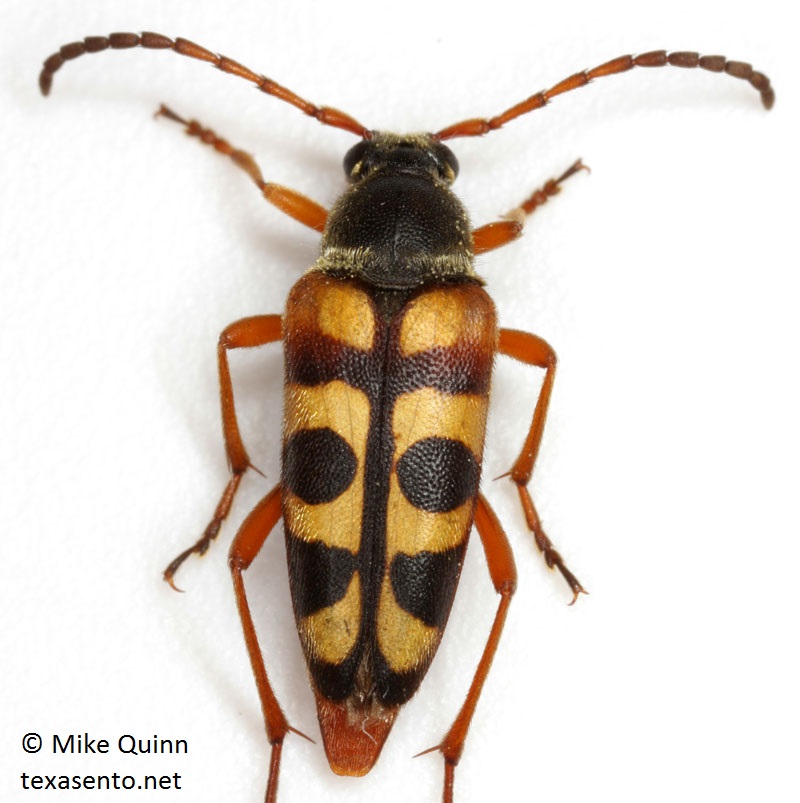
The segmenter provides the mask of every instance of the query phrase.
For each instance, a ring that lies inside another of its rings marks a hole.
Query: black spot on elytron
[[[454,510],[477,493],[481,469],[470,449],[462,441],[437,437],[431,437],[418,441],[410,446],[397,462],[396,471],[401,490],[410,503],[425,512],[442,513]]]
[[[283,447],[283,482],[297,496],[308,504],[319,504],[333,501],[348,489],[354,478],[357,466],[356,456],[348,443],[330,428],[300,430],[292,435]]]
[[[459,546],[442,553],[423,552],[413,556],[398,554],[394,559],[390,568],[390,578],[393,592],[399,605],[427,625],[437,627],[441,633],[445,626],[456,590],[467,541],[468,530]],[[391,669],[380,651],[376,650],[372,656],[376,699],[382,704],[388,706],[402,705],[409,700],[419,686],[433,659],[433,653],[421,656],[418,664],[406,672],[396,672]]]
[[[430,627],[443,628],[447,620],[456,589],[461,569],[464,551],[464,543],[454,548],[441,552],[422,551],[414,555],[399,554],[393,559],[390,569],[390,577],[394,596],[400,607]]]
[[[340,702],[349,698],[355,694],[358,700],[359,691],[357,687],[357,672],[361,655],[361,650],[358,645],[341,663],[333,664],[312,657],[309,661],[309,669],[317,689],[324,698],[336,702]]]
[[[286,538],[291,593],[297,623],[304,618],[336,603],[344,597],[357,566],[357,557],[346,549],[329,547],[318,542],[307,542],[295,537],[287,529]],[[363,645],[363,635],[360,635],[353,650],[341,663],[331,664],[308,655],[310,670],[317,688],[325,698],[336,701],[346,699],[352,692]]]
[[[334,604],[343,598],[350,583],[357,564],[357,557],[346,549],[330,547],[318,542],[306,542],[287,533],[287,554],[295,615],[298,620]]]
[[[376,658],[374,671],[376,680],[375,685],[375,697],[382,706],[390,707],[404,705],[414,694],[419,687],[426,673],[430,663],[429,661],[407,672],[397,673],[391,670],[386,663],[384,658],[378,653]]]
[[[491,374],[491,352],[483,353],[475,348],[473,343],[460,343],[449,347],[435,347],[403,359],[397,367],[395,383],[404,392],[409,392],[421,388],[433,388],[447,394],[488,394]]]

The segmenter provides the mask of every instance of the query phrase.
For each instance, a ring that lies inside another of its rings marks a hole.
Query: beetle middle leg
[[[252,618],[244,586],[243,573],[252,563],[281,516],[281,498],[280,485],[277,485],[256,507],[243,523],[232,544],[229,556],[229,561],[239,613],[242,624],[246,644],[262,707],[268,740],[271,746],[270,771],[264,803],[275,803],[283,741],[289,730],[311,741],[309,737],[289,725],[270,684]]]
[[[565,565],[561,556],[545,533],[531,496],[527,489],[539,451],[555,375],[556,354],[548,343],[535,335],[515,330],[502,329],[500,333],[498,351],[522,362],[545,370],[545,375],[535,407],[532,422],[521,451],[513,466],[507,474],[516,485],[528,527],[531,531],[548,567],[557,569],[568,583],[573,593],[572,605],[581,593],[587,593],[575,576]]]
[[[181,564],[192,554],[203,555],[207,550],[212,540],[218,535],[222,522],[228,515],[243,475],[252,465],[241,438],[235,411],[234,396],[227,353],[229,349],[257,347],[281,340],[281,315],[264,315],[242,319],[225,328],[220,336],[217,348],[221,406],[226,453],[231,473],[231,477],[222,495],[211,520],[200,539],[177,556],[165,569],[163,578],[177,591],[173,578]]]
[[[444,757],[445,771],[443,803],[453,803],[453,789],[455,768],[460,759],[469,727],[501,637],[511,599],[516,588],[517,573],[512,551],[506,535],[496,515],[484,497],[478,494],[474,522],[481,539],[490,575],[494,588],[501,597],[486,644],[465,700],[455,720],[441,743],[427,752],[438,749]]]

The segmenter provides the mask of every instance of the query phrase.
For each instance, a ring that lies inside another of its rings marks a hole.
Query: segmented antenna
[[[51,88],[54,74],[67,62],[85,54],[96,53],[109,49],[118,50],[139,47],[158,50],[172,50],[178,54],[209,63],[222,71],[247,80],[255,84],[259,90],[290,104],[326,125],[346,130],[363,138],[369,138],[371,132],[352,117],[334,108],[316,106],[285,87],[227,57],[216,54],[188,40],[181,38],[172,39],[158,33],[144,32],[142,34],[130,33],[113,33],[108,36],[91,36],[79,41],[64,45],[44,62],[39,81],[42,93],[47,97]]]
[[[766,109],[772,108],[776,96],[766,75],[753,69],[749,63],[731,60],[719,55],[701,55],[695,52],[657,50],[638,55],[620,56],[588,70],[576,73],[548,89],[535,94],[494,117],[466,119],[443,129],[433,135],[438,140],[484,135],[523,115],[544,107],[555,97],[586,85],[595,79],[628,71],[636,67],[655,67],[672,66],[686,68],[699,68],[745,80],[757,90]],[[45,61],[39,79],[43,95],[49,95],[54,75],[66,62],[88,53],[95,53],[110,49],[128,49],[136,47],[161,50],[169,49],[179,54],[209,63],[222,71],[250,81],[261,91],[290,104],[326,125],[343,129],[366,139],[371,138],[372,132],[349,115],[334,108],[314,105],[285,87],[227,57],[216,54],[188,40],[181,38],[172,39],[158,33],[145,32],[141,33],[114,33],[107,36],[92,36],[63,46]]]
[[[718,73],[724,72],[734,77],[748,81],[760,94],[764,108],[769,109],[774,105],[775,94],[766,75],[753,69],[749,63],[730,60],[720,55],[702,56],[695,52],[679,51],[668,53],[664,50],[646,52],[637,56],[627,55],[616,58],[589,70],[576,73],[547,90],[535,94],[494,117],[468,119],[447,127],[432,135],[440,141],[459,137],[480,136],[497,129],[516,118],[543,107],[554,97],[584,86],[594,79],[625,72],[636,67],[652,67],[673,66],[685,68],[699,68]]]

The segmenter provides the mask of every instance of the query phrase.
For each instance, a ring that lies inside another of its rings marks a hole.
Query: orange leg
[[[164,580],[177,590],[173,578],[181,564],[192,554],[203,555],[207,550],[212,540],[218,535],[222,522],[228,515],[243,475],[251,465],[249,457],[242,442],[235,413],[234,398],[227,353],[229,349],[255,347],[281,340],[281,317],[277,315],[265,315],[242,319],[228,326],[220,335],[217,352],[224,440],[231,475],[210,522],[199,540],[176,557],[163,572]]]
[[[497,649],[511,599],[516,587],[517,574],[512,551],[502,527],[494,512],[483,496],[479,494],[475,512],[475,525],[481,539],[494,588],[501,597],[488,639],[463,705],[451,727],[442,742],[432,750],[440,750],[445,760],[445,773],[443,797],[444,803],[453,803],[454,772],[462,754],[465,740],[481,693]]]
[[[580,593],[587,593],[578,580],[566,566],[544,531],[532,499],[527,489],[540,446],[555,375],[556,361],[555,351],[542,339],[530,333],[504,329],[500,331],[499,352],[525,363],[545,370],[545,376],[534,411],[532,423],[520,453],[508,474],[517,487],[527,524],[532,533],[548,567],[558,569],[573,591],[573,604]]]
[[[236,165],[246,172],[262,192],[266,200],[294,219],[319,232],[324,229],[328,213],[326,209],[314,201],[295,191],[277,184],[264,182],[261,170],[251,155],[235,148],[228,142],[194,120],[187,121],[163,104],[155,114],[184,125],[188,135],[197,137],[204,143],[209,145],[222,154],[230,157]]]
[[[281,516],[281,500],[280,485],[277,485],[256,507],[244,522],[233,542],[230,552],[229,559],[236,599],[247,648],[261,703],[268,740],[271,746],[270,771],[264,803],[275,803],[276,797],[283,740],[288,732],[292,731],[306,738],[306,736],[289,725],[269,682],[244,588],[243,573],[252,563]]]
[[[517,207],[505,215],[503,220],[490,223],[480,227],[472,232],[474,254],[481,254],[505,245],[519,237],[522,233],[526,218],[537,208],[547,202],[548,199],[559,192],[561,183],[581,169],[589,170],[579,158],[559,178],[547,180],[541,188],[536,190]]]

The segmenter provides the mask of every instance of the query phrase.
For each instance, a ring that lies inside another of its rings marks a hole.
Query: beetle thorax
[[[457,161],[450,150],[427,134],[399,135],[375,133],[371,139],[360,141],[345,157],[345,168],[352,185],[335,203],[329,215],[317,269],[340,276],[357,277],[375,286],[387,288],[410,288],[436,281],[474,279],[471,231],[466,211],[450,188],[458,169]]]

